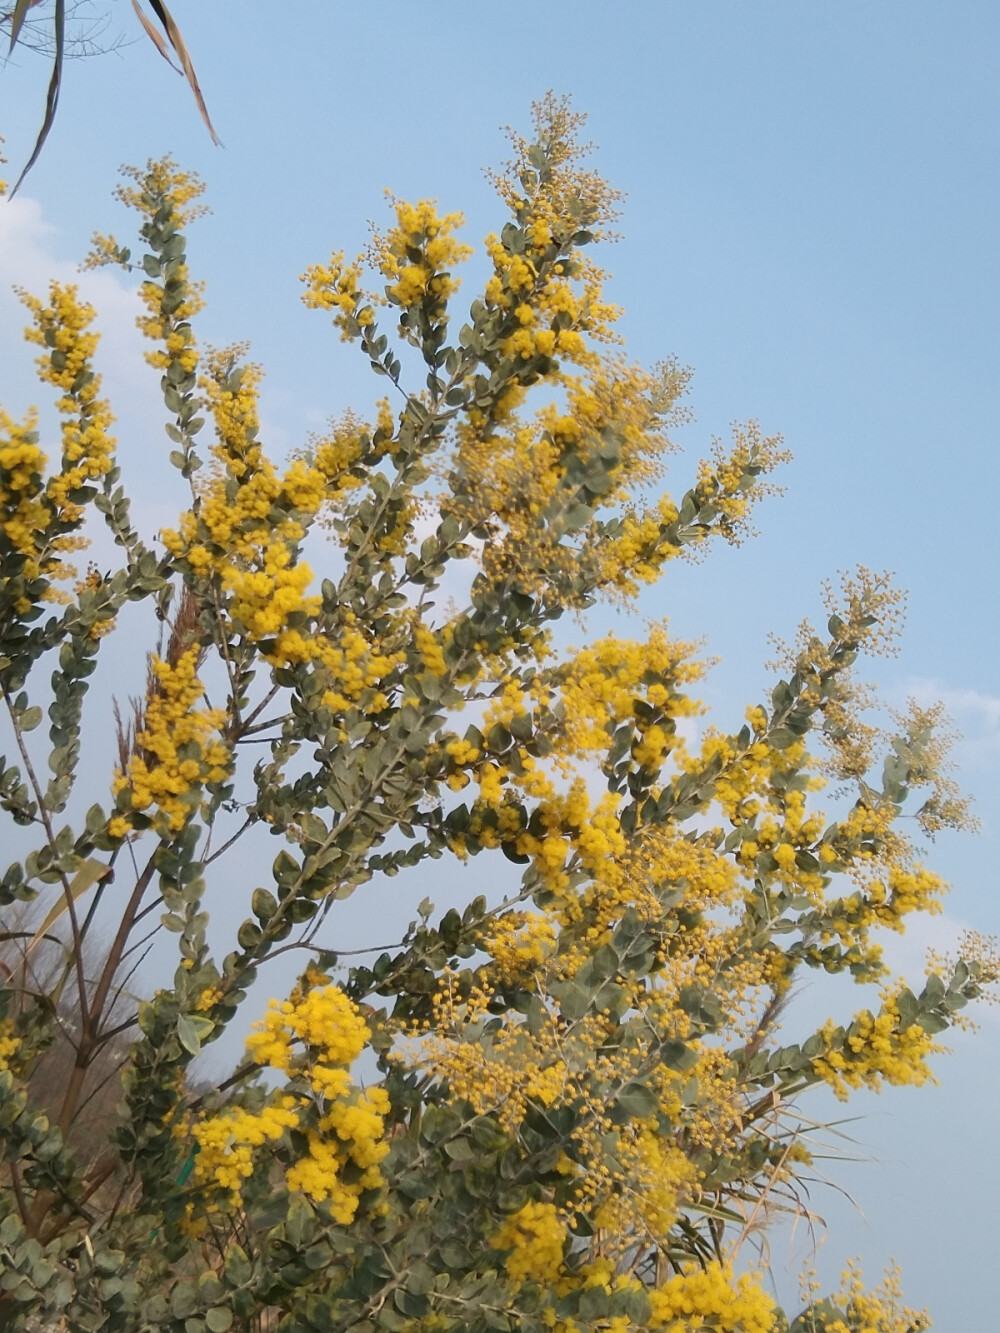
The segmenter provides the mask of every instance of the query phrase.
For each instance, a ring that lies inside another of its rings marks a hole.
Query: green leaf
[[[23,732],[28,732],[34,730],[41,722],[43,715],[43,711],[41,707],[33,706],[22,711],[17,718],[18,724]]]
[[[172,1289],[170,1295],[170,1311],[173,1318],[180,1320],[186,1319],[192,1315],[197,1305],[197,1290],[195,1284],[190,1281],[179,1281]]]
[[[226,1251],[224,1269],[226,1277],[232,1286],[241,1286],[249,1282],[253,1271],[249,1260],[244,1250],[238,1244],[232,1243]]]
[[[89,809],[85,817],[85,826],[88,833],[95,834],[102,832],[107,822],[107,817],[103,809],[100,804],[95,803]]]
[[[277,899],[267,889],[257,888],[252,895],[252,911],[259,920],[265,922],[270,920],[276,913],[278,909]]]
[[[244,950],[250,950],[255,948],[262,938],[262,932],[255,922],[248,920],[243,922],[237,933],[237,941]]]
[[[602,1286],[588,1287],[580,1294],[579,1309],[580,1317],[589,1323],[598,1320],[607,1318],[610,1312],[610,1302],[609,1295]]]
[[[220,1303],[226,1295],[224,1285],[213,1271],[207,1271],[200,1274],[198,1278],[198,1289],[200,1303],[206,1307]],[[178,1183],[182,1183],[179,1179]]]
[[[443,1243],[440,1249],[440,1257],[448,1267],[460,1270],[471,1268],[473,1264],[472,1254],[466,1245],[457,1240],[448,1240]]]
[[[125,1261],[124,1251],[109,1249],[97,1252],[94,1261],[94,1265],[98,1272],[105,1274],[117,1273]]]
[[[272,874],[279,887],[290,886],[298,877],[300,868],[297,862],[285,849],[278,853],[272,867]]]
[[[586,525],[593,517],[594,510],[581,502],[573,502],[565,511],[563,517],[564,526],[567,531],[575,531]]]
[[[660,1053],[662,1063],[667,1067],[679,1072],[683,1072],[695,1065],[698,1059],[697,1053],[683,1042],[678,1040],[672,1040],[664,1043]]]
[[[781,680],[772,692],[772,700],[775,713],[786,712],[794,702],[794,695],[788,682]]]
[[[632,1117],[638,1119],[646,1119],[656,1114],[659,1108],[659,1103],[654,1093],[645,1085],[638,1083],[632,1083],[625,1087],[619,1095],[618,1100],[619,1105]]]
[[[177,1020],[177,1035],[180,1042],[186,1051],[193,1056],[197,1056],[200,1052],[203,1041],[214,1031],[215,1024],[208,1018],[202,1015],[194,1015],[180,1014]]]
[[[444,1151],[451,1160],[461,1162],[468,1162],[474,1160],[476,1155],[472,1146],[465,1138],[456,1138],[444,1144]]]
[[[576,1021],[583,1018],[589,1010],[591,1002],[591,994],[581,985],[571,980],[559,987],[558,1000],[561,1013],[570,1022]]]
[[[614,976],[619,971],[620,961],[614,948],[609,945],[602,945],[596,951],[591,960],[591,968],[594,979],[598,981],[604,981]]]
[[[289,1242],[297,1248],[301,1248],[305,1241],[312,1235],[315,1219],[315,1215],[311,1206],[300,1196],[296,1195],[291,1199],[284,1227],[285,1235]]]
[[[227,1307],[217,1307],[206,1312],[205,1322],[211,1333],[224,1333],[231,1328],[233,1321],[232,1311]]]

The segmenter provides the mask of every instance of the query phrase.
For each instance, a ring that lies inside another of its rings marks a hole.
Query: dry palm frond
[[[8,57],[18,44],[52,53],[52,65],[43,120],[31,154],[11,192],[15,194],[39,156],[54,123],[61,87],[64,62],[71,47],[78,54],[92,54],[98,50],[90,34],[71,44],[70,20],[77,16],[81,5],[55,0],[49,20],[30,14],[42,5],[43,0],[15,0],[13,7],[0,11],[0,31],[9,33]],[[132,0],[133,7],[144,31],[170,65],[185,78],[192,92],[202,118],[215,144],[221,143],[210,118],[192,61],[181,32],[166,5],[160,0],[146,0],[156,22],[144,11],[138,0]],[[171,60],[171,51],[177,56],[179,68]]]

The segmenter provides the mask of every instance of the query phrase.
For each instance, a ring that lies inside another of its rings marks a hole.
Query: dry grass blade
[[[15,195],[25,177],[38,158],[54,122],[60,90],[65,46],[65,0],[56,0],[54,18],[55,55],[47,95],[44,119],[31,155],[10,193],[11,198]]]
[[[167,44],[155,26],[144,12],[138,0],[131,0],[133,9],[145,32],[161,55],[175,72],[183,76],[183,71],[173,62]]]
[[[42,0],[16,0],[15,8],[9,13],[2,16],[5,20],[9,18],[11,24],[10,35],[9,53],[13,51],[16,44],[29,10],[39,4]]]
[[[89,858],[80,867],[69,886],[69,894],[74,903],[94,885],[111,873],[110,866]],[[56,902],[46,916],[25,950],[25,956],[30,953],[41,940],[48,937],[47,932],[68,909],[68,901],[63,897]]]
[[[215,144],[221,147],[221,141],[211,121],[198,81],[193,64],[179,29],[166,6],[159,0],[149,0],[150,6],[159,20],[173,49],[181,63],[183,71],[196,100],[202,118]]]

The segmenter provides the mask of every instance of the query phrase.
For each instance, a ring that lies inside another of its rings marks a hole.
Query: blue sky
[[[169,151],[207,178],[213,211],[192,238],[192,266],[210,279],[202,336],[219,344],[247,337],[267,370],[263,415],[279,454],[351,403],[364,410],[378,392],[361,360],[298,303],[297,274],[334,248],[361,249],[387,189],[465,210],[471,241],[496,226],[497,210],[481,168],[504,157],[503,123],[527,126],[529,101],[553,87],[589,113],[598,167],[626,193],[621,242],[604,254],[632,355],[648,363],[672,354],[696,369],[689,401],[696,415],[673,473],[679,491],[702,448],[734,420],[755,416],[794,450],[784,497],[764,504],[753,543],[671,571],[640,608],[721,658],[705,691],[721,722],[738,717],[765,684],[769,631],[789,637],[803,615],[820,616],[820,581],[857,562],[895,569],[911,600],[902,655],[871,666],[889,702],[942,696],[966,737],[957,749],[961,780],[976,793],[984,831],[976,838],[942,838],[928,859],[956,884],[944,918],[916,930],[897,956],[916,978],[925,944],[953,937],[962,924],[1000,930],[995,868],[1000,847],[1000,648],[996,600],[1000,309],[1000,11],[991,3],[804,3],[800,0],[578,0],[577,5],[383,1],[378,7],[300,0],[292,25],[276,22],[274,5],[176,0],[172,7],[190,45],[225,150],[213,150],[184,87],[143,39],[116,55],[70,65],[53,136],[18,200],[0,212],[0,282],[41,286],[50,270],[68,275],[94,232],[128,227],[109,197],[118,164]],[[992,1205],[1000,1190],[997,1148],[999,1025],[986,1012],[982,1032],[940,1063],[941,1088],[869,1098],[850,1132],[874,1163],[838,1168],[866,1216],[825,1191],[816,1206],[835,1224],[817,1259],[825,1278],[862,1250],[872,1271],[895,1253],[912,1303],[930,1305],[939,1330],[992,1326]],[[100,304],[124,466],[149,524],[169,523],[182,498],[164,464],[155,379],[142,371],[127,281],[92,275],[85,290]],[[13,165],[27,157],[44,100],[45,66],[26,54],[0,75],[0,125]],[[0,292],[0,398],[15,410],[32,398],[18,308]],[[373,911],[358,897],[345,907],[344,930],[362,934]],[[789,1244],[777,1240],[771,1259],[786,1290]],[[439,901],[469,884],[458,874],[437,887]],[[115,4],[121,29],[136,31],[128,5]]]

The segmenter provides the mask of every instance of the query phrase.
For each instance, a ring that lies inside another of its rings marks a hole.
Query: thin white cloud
[[[926,678],[916,678],[907,685],[907,693],[922,702],[940,700],[956,719],[963,717],[975,719],[978,723],[995,732],[1000,740],[1000,697],[989,695],[971,688],[961,689],[951,688],[934,679]]]
[[[97,309],[97,326],[102,336],[101,369],[115,389],[129,385],[130,398],[140,384],[155,396],[157,389],[156,377],[144,366],[141,339],[134,322],[140,311],[136,281],[118,270],[106,269],[80,273],[77,260],[57,257],[58,229],[46,220],[37,201],[21,196],[0,205],[0,289],[5,292],[0,304],[0,339],[13,345],[20,342],[26,314],[17,299],[7,294],[12,287],[21,287],[44,297],[51,279],[78,284],[81,296]]]
[[[60,231],[46,219],[38,202],[26,195],[0,203],[0,376],[0,403],[15,416],[22,416],[32,404],[41,407],[42,446],[51,454],[57,427],[46,387],[39,384],[32,365],[39,349],[23,340],[28,315],[12,289],[20,287],[44,299],[52,280],[77,285],[81,297],[96,309],[95,327],[101,338],[94,365],[103,378],[102,394],[109,399],[116,421],[113,429],[118,441],[118,456],[132,501],[132,521],[148,538],[162,527],[175,525],[177,513],[186,498],[186,487],[167,461],[170,447],[161,425],[166,418],[157,373],[147,365],[143,356],[148,349],[135,323],[142,309],[138,294],[139,278],[116,268],[80,272],[78,255],[67,259],[60,252]],[[91,528],[96,559],[107,542],[102,523]]]
[[[972,688],[956,688],[934,678],[914,677],[902,682],[898,688],[891,691],[894,701],[898,703],[910,698],[925,706],[938,702],[943,704],[960,737],[956,753],[961,761],[995,763],[1000,751],[1000,697]]]

